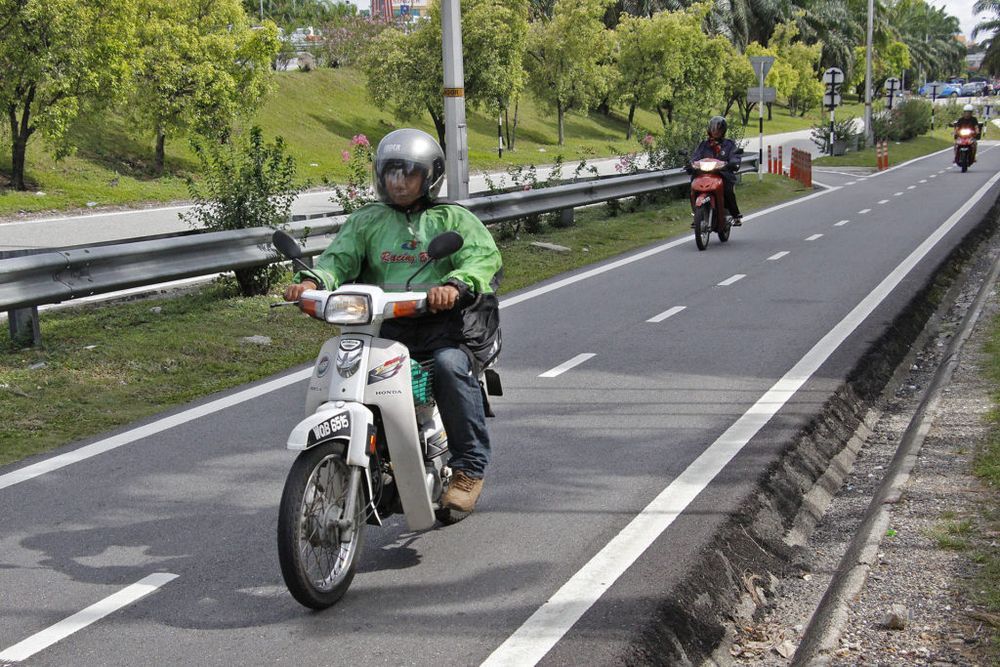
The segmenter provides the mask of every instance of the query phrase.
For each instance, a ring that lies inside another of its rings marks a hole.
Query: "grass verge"
[[[318,351],[319,337],[331,332],[293,309],[268,309],[273,297],[241,298],[232,296],[232,288],[224,280],[193,293],[165,299],[88,306],[42,313],[42,346],[26,350],[13,349],[5,326],[0,340],[0,465],[112,429],[203,396],[250,382],[311,360]],[[652,201],[621,203],[610,216],[606,204],[578,212],[575,226],[558,230],[542,222],[539,232],[500,240],[505,266],[504,291],[516,290],[558,274],[689,231],[690,211],[687,201],[665,195]],[[806,193],[799,183],[769,175],[760,183],[749,177],[738,190],[743,210],[749,212]],[[569,253],[555,253],[529,245],[539,239],[571,247]],[[269,346],[243,340],[253,335],[270,337]]]
[[[928,134],[903,142],[889,142],[888,149],[889,165],[892,166],[951,147],[953,143],[952,130],[945,128],[940,128]],[[867,148],[862,150],[848,153],[842,156],[822,157],[814,160],[814,166],[823,167],[844,166],[877,168],[877,160],[875,148]]]

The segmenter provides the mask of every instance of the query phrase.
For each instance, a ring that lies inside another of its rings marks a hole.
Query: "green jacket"
[[[421,289],[458,280],[474,293],[487,294],[493,291],[491,283],[501,267],[501,256],[491,234],[474,214],[457,205],[440,204],[411,215],[379,202],[363,207],[350,215],[329,246],[314,264],[313,270],[298,272],[294,278],[295,283],[307,278],[314,280],[321,288],[331,290],[351,281],[380,286],[387,291],[403,291],[406,282],[426,257],[427,244],[434,236],[453,229],[464,237],[464,246],[453,255],[435,262],[418,276],[410,288]]]

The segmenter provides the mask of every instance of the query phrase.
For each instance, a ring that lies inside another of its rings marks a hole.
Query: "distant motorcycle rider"
[[[963,108],[962,116],[950,124],[955,128],[954,135],[957,139],[960,129],[971,129],[973,132],[973,139],[979,139],[981,124],[974,115],[974,106],[971,104],[966,104]],[[977,143],[973,143],[971,149],[971,161],[975,162]],[[955,161],[958,157],[958,147],[956,144],[955,151]]]
[[[491,234],[474,214],[459,206],[436,201],[444,178],[444,152],[429,134],[415,129],[401,129],[388,133],[378,145],[373,164],[373,185],[379,201],[352,212],[312,270],[298,272],[284,292],[285,300],[294,301],[307,289],[333,289],[354,280],[379,286],[386,291],[400,291],[423,259],[431,239],[444,231],[455,230],[465,239],[461,250],[432,264],[420,275],[421,285],[412,288],[426,290],[430,314],[417,318],[398,318],[385,321],[380,336],[404,343],[415,358],[434,358],[434,393],[448,438],[453,478],[441,501],[443,506],[466,512],[473,510],[482,489],[484,472],[491,456],[490,441],[485,420],[488,405],[478,381],[479,370],[499,353],[499,314],[495,293],[502,260]]]
[[[720,173],[723,179],[724,193],[724,204],[732,219],[733,226],[740,226],[742,222],[742,216],[737,203],[735,195],[736,174],[741,162],[741,156],[737,153],[738,147],[733,140],[726,138],[727,122],[723,116],[713,116],[708,123],[707,132],[708,138],[701,142],[690,158],[690,163],[706,158],[713,158],[725,162],[726,166]],[[689,165],[688,172],[692,173]]]

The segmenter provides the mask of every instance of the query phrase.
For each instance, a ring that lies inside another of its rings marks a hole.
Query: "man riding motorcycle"
[[[719,173],[723,177],[724,195],[724,204],[732,219],[733,226],[742,226],[742,217],[735,196],[736,173],[740,167],[741,158],[737,152],[737,146],[734,141],[725,137],[727,129],[727,120],[721,116],[714,116],[709,121],[707,130],[708,138],[701,142],[690,158],[690,162],[695,162],[704,158],[714,158],[727,163],[726,167]]]
[[[980,131],[980,124],[978,120],[974,115],[974,106],[971,104],[966,104],[963,108],[962,116],[951,124],[955,129],[954,137],[957,138],[960,130],[965,129],[972,129],[974,139],[978,139]],[[973,142],[971,149],[970,163],[975,161],[977,144]],[[958,147],[956,144],[954,158],[957,162],[958,154]]]
[[[447,259],[435,262],[420,275],[421,284],[412,287],[427,290],[428,315],[417,318],[387,319],[380,335],[404,343],[415,358],[434,358],[434,393],[448,438],[453,479],[442,499],[443,506],[465,512],[472,511],[482,490],[484,472],[490,458],[490,441],[486,426],[487,404],[478,380],[479,370],[499,352],[498,306],[495,294],[502,259],[492,236],[478,218],[460,206],[436,201],[444,178],[444,152],[429,134],[415,129],[400,129],[387,134],[378,145],[373,164],[373,182],[378,201],[352,213],[310,271],[299,271],[284,292],[284,299],[294,301],[307,289],[332,290],[354,279],[390,291],[400,291],[426,256],[428,241],[444,231],[455,230],[465,239],[462,248]]]

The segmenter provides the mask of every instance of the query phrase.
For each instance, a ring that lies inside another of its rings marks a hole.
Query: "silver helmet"
[[[439,144],[427,133],[417,129],[406,128],[393,131],[386,135],[378,144],[373,163],[373,182],[375,193],[379,200],[385,203],[391,203],[385,184],[385,172],[391,168],[402,169],[407,175],[418,169],[423,175],[423,196],[432,200],[437,198],[444,180],[445,166],[445,155]]]

